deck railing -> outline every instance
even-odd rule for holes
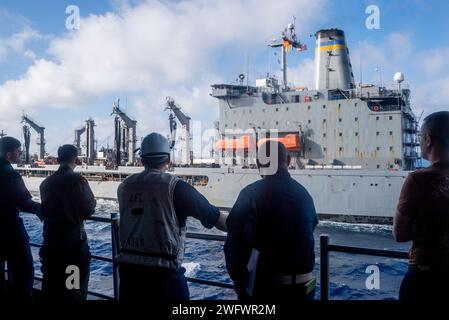
[[[375,249],[359,247],[336,245],[330,244],[330,237],[325,234],[320,235],[320,298],[323,302],[329,300],[329,270],[330,266],[329,259],[329,252],[335,252],[373,256],[390,258],[407,259],[409,255],[405,252]],[[109,296],[98,292],[88,291],[89,295],[102,299],[112,300],[118,299],[119,285],[118,265],[115,258],[118,253],[119,244],[118,229],[118,213],[112,213],[110,218],[96,217],[95,216],[88,218],[88,220],[103,223],[111,223],[111,235],[112,253],[111,257],[107,257],[96,255],[92,255],[92,259],[112,263],[113,267],[112,275],[113,279],[113,296]],[[195,239],[209,241],[216,241],[223,242],[227,239],[225,235],[218,235],[203,233],[195,233],[189,232],[185,235],[190,239]],[[218,287],[228,289],[234,289],[233,285],[228,283],[208,280],[199,278],[187,277],[187,281],[198,284]],[[41,247],[43,244],[29,243],[33,247]],[[35,279],[41,281],[41,277],[35,277]]]

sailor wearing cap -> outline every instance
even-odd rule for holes
[[[186,222],[188,215],[200,220],[204,227],[209,228],[215,227],[226,232],[226,216],[213,206],[194,188],[179,178],[166,172],[170,161],[170,149],[168,139],[157,133],[151,133],[143,139],[139,153],[145,169],[143,172],[129,176],[118,188],[118,197],[120,213],[120,254],[118,258],[120,278],[120,300],[168,301],[189,299],[189,292],[182,265],[186,235]]]

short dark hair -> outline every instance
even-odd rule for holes
[[[11,137],[4,137],[0,139],[0,158],[4,158],[8,152],[13,152],[19,148],[21,147],[21,143],[18,139]]]
[[[170,159],[170,156],[168,155],[161,157],[155,157],[157,158],[151,157],[143,157],[142,156],[141,161],[145,168],[158,168],[162,166],[165,162]]]
[[[423,124],[421,128],[422,133],[428,134],[430,136],[445,150],[449,150],[449,111],[442,111],[436,112],[431,114],[424,119]]]
[[[258,151],[257,159],[257,163],[258,167],[263,168],[268,168],[271,164],[271,160],[276,160],[278,167],[278,171],[284,167],[288,160],[288,153],[286,148],[283,143],[276,140],[267,140],[259,146]],[[259,160],[260,156],[266,157],[267,160],[269,160],[268,163],[262,164]],[[275,154],[271,155],[271,150],[275,150]]]
[[[75,160],[78,156],[78,149],[73,145],[67,144],[60,147],[59,146],[58,153],[58,161],[60,164],[64,164],[69,163]]]

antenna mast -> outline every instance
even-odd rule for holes
[[[293,17],[294,22],[289,24],[282,32],[280,42],[276,38],[273,43],[269,44],[270,47],[275,48],[281,47],[281,69],[283,76],[283,90],[287,90],[288,86],[287,77],[287,53],[291,51],[295,47],[298,51],[302,51],[306,49],[306,46],[301,44],[297,37],[295,29],[295,22],[297,18]]]

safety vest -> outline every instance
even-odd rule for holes
[[[120,242],[121,246],[118,261],[148,266],[176,269],[180,267],[184,254],[186,226],[180,228],[173,204],[173,193],[179,178],[170,174],[154,169],[148,169],[143,172],[129,176],[118,188],[118,197],[120,213]]]

